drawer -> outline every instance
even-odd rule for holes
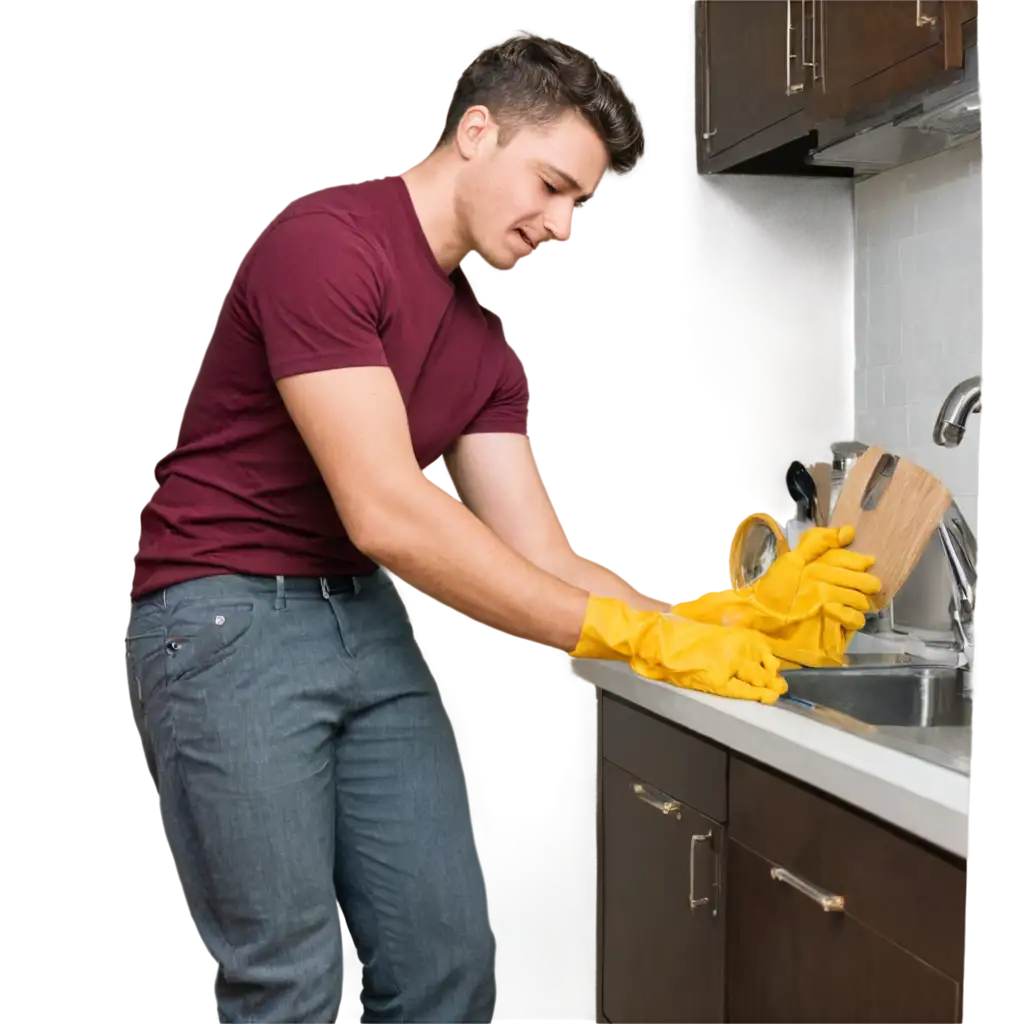
[[[846,914],[824,912],[804,894],[771,878],[772,863],[733,840],[729,840],[727,859],[729,891],[726,928],[727,1019],[735,1024],[855,1022],[922,1022],[932,1024],[960,1021],[960,985],[894,942]]]
[[[726,821],[727,805],[726,794],[728,773],[726,749],[708,741],[681,727],[605,693],[601,705],[601,734],[602,756],[630,774],[719,822]]]
[[[966,888],[966,865],[810,787],[733,755],[729,771],[729,818],[731,838],[816,887],[845,898],[845,916],[857,920],[959,982],[963,977]]]

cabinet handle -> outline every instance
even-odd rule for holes
[[[791,73],[793,60],[797,59],[797,55],[792,52],[792,0],[786,0],[787,29],[786,34],[786,95],[792,95],[803,91],[803,83],[793,84]]]
[[[695,834],[691,836],[690,843],[689,888],[689,903],[692,910],[709,902],[709,897],[696,898],[694,893],[695,885],[695,848],[697,843],[706,841],[712,839],[712,831],[705,834]]]
[[[681,818],[680,809],[682,804],[669,798],[664,794],[653,795],[641,783],[633,782],[632,787],[633,791],[641,800],[665,814],[676,813],[677,818]]]
[[[770,872],[771,878],[789,885],[801,893],[819,904],[824,912],[845,912],[845,900],[843,896],[833,894],[821,889],[780,867],[773,867]]]
[[[917,0],[916,5],[916,27],[925,27],[935,25],[937,20],[935,16],[924,15],[922,12],[922,0]]]
[[[801,65],[805,67],[814,65],[808,63],[806,59],[806,0],[801,0],[800,12],[801,22]],[[813,17],[814,0],[812,0],[812,15]]]
[[[801,62],[803,67],[810,67],[814,69],[813,79],[817,80],[820,76],[818,72],[817,43],[817,7],[819,0],[811,0],[811,61],[806,60],[806,44],[807,32],[805,4],[807,0],[801,0]]]
[[[703,140],[707,141],[717,134],[717,129],[711,128],[711,77],[708,8],[709,0],[704,0],[702,9],[704,32],[704,117],[702,135]]]
[[[807,31],[805,6],[806,0],[801,0],[801,62],[803,67],[812,67],[813,71],[813,80],[817,81],[823,76],[818,68],[818,23],[817,14],[818,0],[811,0],[811,26],[810,30],[811,44],[811,61],[806,61],[806,43]],[[825,0],[819,0],[823,5]]]
[[[825,89],[826,63],[826,27],[825,0],[820,0],[821,17],[818,29],[820,52],[820,66],[819,77],[822,83],[822,88]]]

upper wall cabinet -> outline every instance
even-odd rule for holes
[[[696,148],[699,173],[771,173],[851,176],[929,154],[921,149],[939,144],[932,124],[916,134],[904,115],[930,107],[950,107],[952,100],[964,100],[976,71],[965,58],[976,54],[977,0],[698,0],[696,7]],[[881,135],[855,150],[830,146],[895,119],[904,129],[888,141]],[[966,101],[967,118],[960,116],[951,132],[969,133],[975,119],[980,132],[980,114]],[[894,142],[907,152],[893,155]]]
[[[806,134],[804,70],[795,59],[783,60],[783,28],[791,5],[784,0],[703,0],[698,5],[701,18],[703,64],[698,73],[703,72],[702,91],[706,101],[701,126],[701,152],[710,157],[720,157],[750,139],[764,139],[761,144],[771,148],[776,139],[788,140]],[[790,23],[788,30],[789,49],[798,51],[803,40],[799,24]]]
[[[976,39],[977,3],[898,0],[821,0],[813,5],[812,30],[819,40],[820,57],[812,72],[813,84],[811,104],[817,123],[839,115],[846,116],[921,89],[942,85],[964,67],[964,23],[972,21],[971,42]]]

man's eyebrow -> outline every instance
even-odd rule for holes
[[[578,181],[571,174],[567,174],[550,164],[541,164],[542,167],[556,178],[561,178],[562,184],[569,188],[575,189],[581,194],[583,190],[583,185]],[[587,195],[586,199],[591,198]]]

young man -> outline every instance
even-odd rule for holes
[[[523,36],[480,54],[458,83],[439,145],[424,161],[398,177],[333,188],[296,200],[266,228],[244,258],[228,294],[183,418],[178,447],[157,465],[158,490],[143,512],[126,647],[132,705],[186,899],[202,939],[219,964],[215,993],[222,1021],[322,1021],[336,1018],[341,988],[340,904],[362,960],[366,1020],[488,1020],[495,1002],[493,942],[456,744],[442,702],[387,570],[443,602],[497,629],[585,657],[623,658],[649,677],[769,703],[784,689],[770,640],[761,632],[684,620],[571,549],[547,498],[526,438],[527,383],[497,317],[478,305],[459,265],[470,250],[506,270],[547,241],[569,239],[573,212],[592,197],[606,171],[627,172],[644,151],[641,122],[616,81],[585,55],[555,41]],[[429,483],[421,468],[444,455],[462,502]]]

